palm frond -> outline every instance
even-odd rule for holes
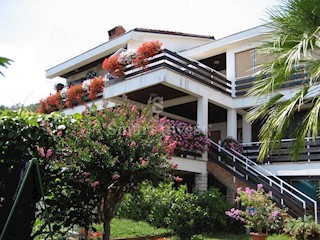
[[[8,68],[6,67],[11,64],[9,63],[13,61],[9,59],[4,57],[0,57],[0,66],[3,67]],[[3,77],[5,75],[0,71],[0,73]]]
[[[299,112],[303,106],[307,103],[311,106],[307,114],[298,127],[289,130],[296,133],[296,140],[293,146],[294,150],[292,155],[296,158],[299,152],[304,145],[305,137],[310,137],[314,138],[319,134],[320,126],[320,118],[319,114],[320,102],[320,94],[315,87],[319,85],[320,73],[320,5],[319,0],[282,0],[280,6],[267,10],[271,21],[268,25],[273,29],[270,34],[269,41],[264,42],[258,50],[258,54],[265,56],[273,56],[273,60],[262,65],[262,70],[247,95],[258,97],[258,99],[267,99],[265,103],[258,106],[250,110],[247,119],[251,121],[262,119],[264,124],[260,131],[259,137],[262,143],[260,149],[259,159],[262,160],[269,152],[278,147],[282,138],[290,125],[295,113]],[[294,95],[281,95],[278,91],[283,85],[290,81],[294,74],[299,74],[303,76],[303,80],[300,87]]]

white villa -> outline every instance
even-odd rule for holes
[[[267,190],[271,190],[276,201],[280,204],[288,207],[292,215],[298,216],[313,215],[317,217],[317,183],[320,178],[320,140],[315,143],[306,140],[306,148],[297,161],[293,162],[285,149],[292,140],[288,139],[283,140],[282,149],[276,154],[270,155],[262,165],[255,162],[259,148],[258,135],[261,123],[257,122],[251,123],[246,121],[245,117],[249,108],[260,103],[254,98],[246,95],[258,71],[257,66],[267,60],[258,56],[256,48],[264,39],[268,38],[269,29],[265,26],[260,26],[219,39],[210,36],[158,30],[136,28],[127,32],[119,25],[108,32],[110,37],[108,41],[77,56],[47,70],[46,77],[51,79],[57,77],[65,78],[68,86],[80,83],[93,76],[104,76],[108,73],[101,66],[104,59],[122,51],[138,48],[142,43],[152,41],[159,41],[163,43],[164,49],[161,53],[151,58],[146,69],[138,69],[127,66],[124,79],[112,79],[104,88],[102,97],[93,102],[101,108],[104,98],[114,103],[121,102],[124,94],[128,97],[130,103],[140,106],[147,103],[150,98],[154,98],[163,108],[160,115],[194,124],[206,133],[210,132],[214,142],[207,153],[195,157],[187,153],[175,156],[173,161],[179,164],[177,171],[191,189],[206,189],[211,186],[219,187],[231,200],[238,187],[247,186],[255,187],[258,183],[262,183]],[[229,136],[243,143],[244,149],[244,156],[238,155],[228,151],[216,144],[220,140],[224,139]],[[291,83],[284,86],[281,90],[286,94],[294,92],[297,85],[301,83],[303,76],[294,76]],[[70,114],[83,111],[86,106],[81,105],[68,109],[64,109],[65,113]]]

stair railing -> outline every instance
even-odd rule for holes
[[[307,206],[306,201],[297,195],[303,196],[302,197],[312,203],[314,211],[314,218],[316,223],[318,223],[317,208],[317,202],[313,199],[294,187],[270,172],[264,169],[260,166],[246,157],[239,153],[233,150],[232,149],[228,150],[223,147],[215,142],[210,140],[211,144],[217,148],[220,153],[224,152],[226,154],[231,157],[233,162],[236,163],[236,162],[241,164],[247,172],[252,171],[260,177],[262,177],[268,181],[271,188],[272,187],[277,186],[280,190],[281,193],[286,193],[293,198],[297,200],[301,203],[304,210],[304,218],[306,218]],[[235,172],[237,171],[235,166],[232,166],[232,170]],[[281,203],[284,206],[284,201],[280,195]],[[219,156],[217,160],[221,162],[221,156]],[[248,176],[246,173],[245,176],[246,180],[248,180]]]

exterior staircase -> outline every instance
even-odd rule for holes
[[[231,172],[227,171],[221,166],[217,163],[213,161],[208,161],[207,166],[208,171],[213,174],[216,179],[233,191],[236,192],[238,188],[242,187],[243,188],[248,186],[246,183],[246,182],[239,178],[235,178]]]
[[[256,188],[257,184],[263,184],[265,190],[273,192],[272,193],[273,200],[277,203],[279,207],[284,207],[288,208],[288,213],[295,217],[300,217],[304,218],[308,215],[313,215],[317,224],[318,220],[317,211],[317,202],[308,196],[292,186],[278,177],[260,167],[260,166],[246,157],[234,151],[225,149],[215,142],[211,142],[211,145],[208,151],[209,158],[208,163],[208,170],[220,181],[228,187],[235,190],[239,187],[247,186],[252,188]]]

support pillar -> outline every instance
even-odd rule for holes
[[[227,137],[234,137],[232,138],[237,139],[237,114],[236,109],[227,109]]]
[[[252,126],[251,122],[247,122],[245,119],[245,116],[243,116],[242,119],[242,133],[243,137],[242,142],[245,143],[252,142]]]
[[[235,93],[235,89],[236,73],[236,65],[235,52],[233,51],[227,50],[226,55],[227,64],[226,65],[226,73],[227,79],[229,79],[231,81],[232,97],[236,97]]]
[[[207,135],[208,133],[208,98],[204,97],[200,97],[197,101],[197,125],[199,129],[203,131],[203,133]],[[208,154],[205,151],[202,155],[202,159],[205,160],[209,159],[208,158]]]
[[[208,177],[207,173],[199,173],[201,174],[196,174],[195,177],[195,190],[206,191],[208,187]]]
[[[229,202],[234,202],[234,201],[236,194],[231,188],[227,187],[226,197]]]

